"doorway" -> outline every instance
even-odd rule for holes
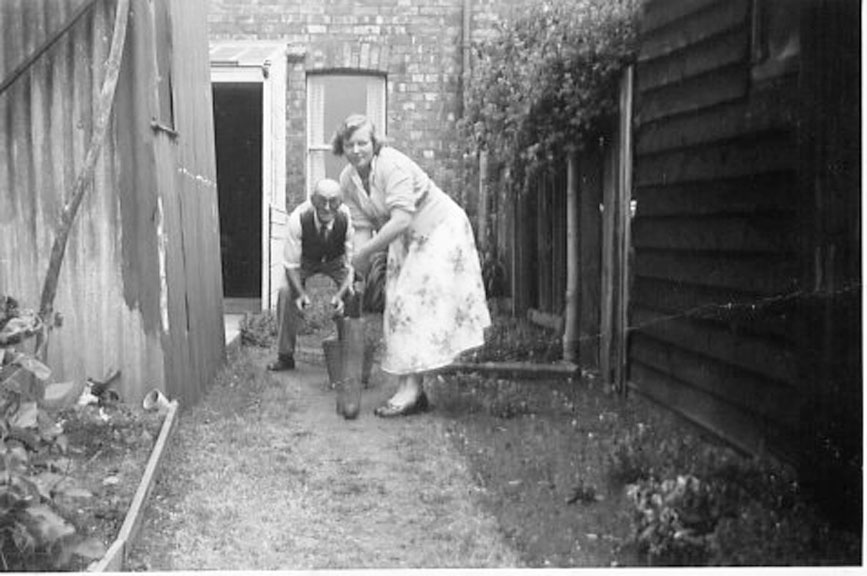
[[[287,53],[286,44],[278,41],[270,42],[227,40],[211,42],[210,57],[221,233],[224,292],[224,307],[227,313],[254,312],[274,307],[283,272],[281,256],[285,231],[286,159],[286,107]]]
[[[262,116],[262,83],[213,83],[213,94],[215,142],[221,238],[224,299],[256,299],[253,309],[260,308],[262,265]]]

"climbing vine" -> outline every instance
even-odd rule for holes
[[[636,43],[636,23],[640,0],[544,0],[531,6],[514,18],[500,22],[493,38],[475,46],[474,74],[467,87],[464,116],[461,123],[462,132],[471,151],[487,150],[497,160],[511,167],[515,181],[560,157],[567,148],[581,149],[597,132],[601,122],[617,110],[617,84],[621,71],[634,55]]]

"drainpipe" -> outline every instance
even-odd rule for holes
[[[472,0],[463,0],[462,15],[461,50],[462,63],[461,68],[461,90],[460,115],[463,115],[467,87],[468,85],[471,72],[471,60],[470,56],[471,34]]]
[[[472,0],[463,0],[462,9],[461,45],[460,96],[458,103],[458,117],[462,119],[465,109],[466,94],[470,76],[470,44]],[[468,186],[464,185],[460,187],[460,201],[463,206],[467,206],[469,198],[468,195]],[[466,161],[461,165],[464,172],[462,179],[466,184]]]

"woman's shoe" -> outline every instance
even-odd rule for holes
[[[374,414],[379,417],[388,418],[400,416],[406,416],[426,412],[430,407],[428,399],[425,392],[421,392],[414,402],[399,406],[389,401],[374,410]]]

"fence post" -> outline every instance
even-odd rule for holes
[[[488,247],[487,236],[487,220],[488,188],[487,183],[488,161],[487,151],[483,150],[479,154],[479,175],[477,215],[477,232],[478,236],[477,241],[479,251],[485,255]]]
[[[563,337],[563,361],[577,363],[578,353],[578,339],[579,297],[578,275],[579,263],[578,228],[578,204],[577,161],[575,151],[569,151],[567,158],[566,222],[567,227],[566,236],[566,255],[567,277],[565,299],[564,328]]]

